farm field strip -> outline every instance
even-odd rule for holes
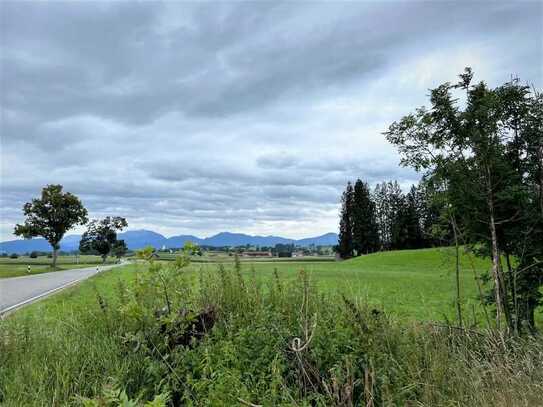
[[[51,267],[51,259],[44,256],[36,258],[31,258],[27,256],[21,256],[15,259],[7,258],[0,258],[0,279],[53,272],[90,267],[103,264],[101,257],[90,255],[81,255],[78,260],[73,256],[59,256],[57,262],[57,267],[54,271]],[[116,259],[110,258],[106,261],[106,264],[113,264]],[[30,266],[30,273],[28,273],[28,266]]]

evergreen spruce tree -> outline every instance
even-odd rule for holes
[[[340,218],[340,224],[338,248],[338,252],[341,258],[346,259],[353,256],[353,220],[352,216],[354,196],[354,192],[352,184],[349,181],[346,188],[342,196],[342,206]]]
[[[376,185],[373,196],[373,200],[375,204],[377,225],[380,245],[380,249],[389,251],[391,243],[391,234],[389,218],[390,214],[390,208],[387,191],[387,184],[385,182]]]
[[[418,204],[421,221],[421,225],[424,241],[424,247],[431,247],[449,245],[454,242],[454,236],[450,220],[450,216],[452,209],[447,203],[448,199],[446,183],[445,181],[436,176],[428,177],[424,176],[418,186]],[[455,217],[455,221],[457,224],[457,229],[461,227],[460,220]]]
[[[405,201],[404,221],[406,226],[407,236],[404,248],[409,249],[418,249],[425,246],[424,238],[421,225],[421,220],[419,194],[417,188],[413,185],[410,191],[407,195]]]
[[[386,183],[386,195],[387,209],[388,213],[387,218],[388,225],[387,227],[390,232],[390,238],[389,249],[396,250],[405,248],[407,237],[406,210],[406,204],[405,197],[397,181]]]
[[[371,198],[369,188],[367,184],[358,179],[355,184],[354,189],[354,197],[352,218],[353,222],[352,226],[353,230],[353,248],[357,255],[371,253],[377,251],[379,247],[379,238],[376,217],[375,205]]]

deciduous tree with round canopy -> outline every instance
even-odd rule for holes
[[[28,239],[39,236],[45,238],[53,248],[53,255],[52,268],[56,267],[57,256],[57,252],[60,247],[59,244],[66,232],[75,226],[85,224],[88,220],[86,210],[78,197],[68,192],[63,192],[63,185],[48,185],[42,189],[41,198],[36,198],[24,205],[23,211],[26,218],[24,224],[16,224],[14,234]]]
[[[121,217],[109,217],[109,216],[101,220],[92,220],[89,224],[87,230],[83,235],[81,239],[79,248],[82,253],[96,252],[101,256],[104,263],[114,248],[119,248],[118,246],[120,241],[117,240],[117,232],[122,230],[128,226],[126,219]]]

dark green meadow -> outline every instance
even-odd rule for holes
[[[516,406],[539,405],[543,391],[543,343],[539,337],[506,338],[487,328],[475,278],[487,270],[489,262],[462,255],[461,288],[465,329],[456,328],[454,268],[449,248],[374,254],[342,262],[306,263],[301,262],[220,264],[196,264],[176,269],[174,262],[139,263],[107,271],[61,293],[19,310],[0,323],[0,404],[8,406],[67,405],[105,406],[142,405],[154,399],[156,405],[218,406],[245,405],[282,406],[472,406]]]

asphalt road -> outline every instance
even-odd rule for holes
[[[97,266],[92,267],[46,273],[28,276],[0,279],[0,315],[26,304],[37,300],[90,277],[97,273]],[[109,266],[99,266],[99,271],[104,271],[116,266],[114,264]]]

